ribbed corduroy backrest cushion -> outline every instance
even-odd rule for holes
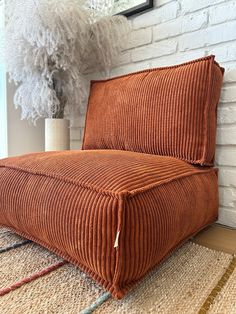
[[[212,165],[214,161],[216,129],[216,107],[219,100],[223,76],[223,70],[214,60],[214,55],[171,67],[151,69],[106,80],[98,81],[92,81],[86,121],[83,149],[110,149],[125,150],[160,155],[173,156],[195,164]]]

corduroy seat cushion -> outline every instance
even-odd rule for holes
[[[0,224],[14,229],[18,233],[39,243],[79,266],[112,293],[114,297],[120,298],[141,278],[181,243],[199,230],[217,219],[218,198],[216,170],[209,168],[200,168],[174,158],[122,151],[102,150],[94,151],[83,151],[39,153],[1,160],[0,165]]]
[[[151,154],[170,156],[176,157],[194,164],[207,165],[213,165],[215,152],[216,118],[216,107],[219,100],[223,76],[223,70],[214,60],[214,55],[175,66],[146,70],[106,80],[92,82],[86,121],[83,149],[113,149],[133,151]]]

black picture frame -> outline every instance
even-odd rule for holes
[[[153,8],[153,2],[155,1],[151,0],[145,0],[147,1],[142,1],[144,2],[140,4],[124,11],[116,13],[116,15],[123,15],[127,17],[131,16],[149,9]]]

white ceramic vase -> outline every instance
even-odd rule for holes
[[[45,151],[54,151],[69,150],[70,148],[70,127],[69,120],[63,119],[45,119]]]

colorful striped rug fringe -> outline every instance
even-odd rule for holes
[[[0,253],[4,253],[13,249],[15,249],[27,244],[31,243],[33,241],[29,240],[24,240],[24,241],[16,243],[13,244],[2,248],[0,248]]]
[[[22,279],[14,283],[8,287],[7,287],[0,289],[0,296],[2,296],[9,293],[10,292],[19,288],[25,284],[26,284],[43,276],[59,268],[69,262],[65,261],[61,261],[50,266],[33,274],[28,277]]]

